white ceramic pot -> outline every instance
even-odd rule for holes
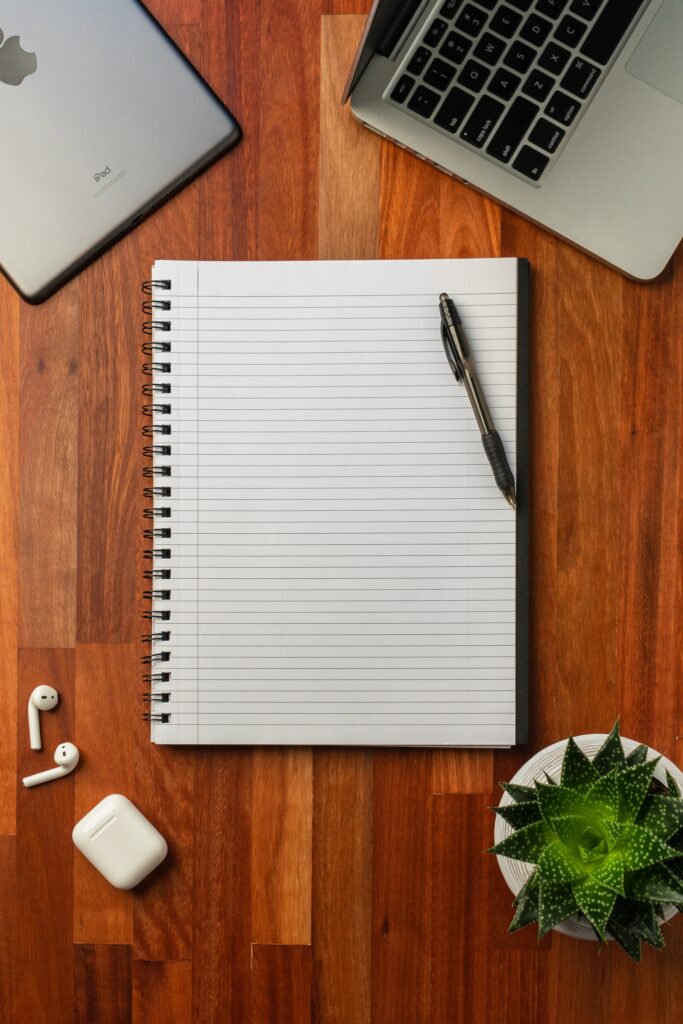
[[[536,780],[545,781],[544,771],[555,781],[560,782],[561,767],[567,742],[566,738],[543,749],[523,765],[509,782],[520,785],[532,785]],[[515,896],[534,870],[534,865],[498,855],[497,859],[504,879]],[[573,937],[598,941],[594,931],[585,919],[574,916],[555,926],[554,930]],[[654,778],[666,785],[666,769],[683,790],[683,772],[666,757],[662,756],[654,772]],[[592,758],[606,740],[606,734],[587,734],[573,738],[586,755]],[[495,844],[499,843],[515,830],[497,814],[494,829]],[[635,741],[621,736],[622,747],[627,755],[640,744]],[[664,921],[668,920],[677,913],[676,907],[669,905],[664,908]],[[512,798],[505,791],[500,802],[503,806],[512,803]],[[660,756],[657,751],[649,748],[647,760]]]

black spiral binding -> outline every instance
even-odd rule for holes
[[[143,427],[143,436],[152,440],[143,447],[143,457],[155,459],[154,464],[143,466],[143,478],[154,480],[171,476],[171,466],[159,465],[157,459],[171,455],[171,442],[159,438],[169,438],[172,433],[171,423],[158,422],[158,418],[169,416],[172,410],[171,403],[158,397],[171,394],[171,385],[158,382],[158,374],[171,373],[171,364],[163,356],[171,352],[171,341],[146,340],[142,345],[142,353],[150,359],[142,364],[142,373],[154,379],[142,386],[142,394],[153,401],[143,405],[142,412],[153,421]],[[142,635],[142,642],[148,646],[148,652],[141,659],[147,670],[141,680],[149,687],[143,693],[143,700],[151,705],[164,704],[170,701],[170,692],[155,687],[170,683],[171,672],[161,667],[170,660],[170,650],[158,650],[158,645],[170,642],[171,632],[167,625],[171,618],[170,610],[157,608],[144,611],[143,618],[149,621],[152,631]],[[167,546],[157,546],[158,541],[171,541],[172,529],[168,522],[171,517],[171,507],[157,501],[171,496],[171,485],[156,484],[145,487],[143,493],[152,503],[144,509],[144,518],[153,522],[143,530],[143,537],[152,544],[143,551],[144,558],[154,563],[171,557],[171,549]],[[171,320],[155,319],[160,314],[171,309],[171,300],[154,297],[142,303],[142,312],[150,318],[142,323],[143,333],[149,337],[155,332],[170,332]],[[144,601],[170,601],[171,590],[156,582],[171,580],[171,570],[153,567],[144,570],[143,577],[152,587],[143,591]],[[170,290],[171,280],[163,279],[143,282],[142,289],[146,295],[154,296],[158,290]],[[150,710],[143,714],[144,721],[166,723],[172,719],[169,712]],[[156,520],[166,520],[164,525],[156,525]]]

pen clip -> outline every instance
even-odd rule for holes
[[[442,319],[441,328],[441,335],[443,347],[446,355],[447,360],[457,382],[462,382],[463,373],[459,358],[452,344],[449,329],[446,323]]]

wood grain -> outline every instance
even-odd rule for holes
[[[498,780],[508,778],[533,750],[572,732],[606,729],[620,712],[623,731],[683,760],[683,470],[683,260],[680,252],[655,283],[632,282],[360,127],[338,100],[369,0],[294,0],[286,5],[217,0],[154,0],[149,7],[243,123],[244,142],[45,305],[30,309],[0,280],[0,743],[0,1024],[404,1024],[573,1024],[589,1020],[676,1023],[683,998],[683,918],[666,926],[667,950],[646,949],[637,968],[617,949],[551,935],[538,944],[533,928],[508,936],[511,897],[494,860],[481,852],[490,844]],[[531,716],[529,744],[511,751],[155,748],[140,717],[143,549],[140,287],[155,258],[239,259],[488,256],[527,256],[531,263]],[[104,795],[117,789],[129,795],[169,840],[169,859],[131,894],[114,890],[80,857],[69,838],[74,821]],[[51,766],[54,747],[63,738],[79,743],[83,761],[73,776],[33,790],[21,788],[20,776]],[[44,750],[28,752],[25,707],[31,689],[41,681],[58,687],[61,706],[43,717]]]
[[[291,945],[311,944],[312,816],[312,756],[309,748],[282,750],[276,749],[256,749],[253,756],[252,835],[251,867],[252,887],[252,941],[264,944],[283,943]]]
[[[16,757],[17,671],[18,621],[18,500],[19,478],[19,379],[20,299],[5,286],[0,301],[0,357],[2,369],[0,373],[0,494],[0,565],[2,569],[2,584],[0,588],[0,695],[3,705],[3,713],[0,717],[0,744],[6,755],[6,765],[14,764]],[[0,772],[0,835],[16,833],[16,788],[13,772],[6,770]]]
[[[253,1006],[251,1024],[313,1024],[311,983],[312,967],[310,946],[282,945],[259,945],[253,945],[252,957]]]
[[[313,878],[312,882],[314,977],[314,1000],[316,1019],[331,1024],[369,1024],[371,1018],[372,824],[372,756],[366,752],[329,750],[317,752],[314,761],[313,792]]]
[[[21,372],[19,391],[19,435],[20,459],[19,488],[19,645],[27,647],[73,647],[76,636],[77,484],[79,317],[79,285],[74,282],[64,288],[54,300],[36,308],[22,306],[20,316]]]
[[[17,913],[13,962],[15,1015],[17,1021],[29,1021],[33,1024],[71,1024],[74,1009],[73,882],[73,848],[71,830],[74,819],[74,778],[72,774],[55,782],[28,789],[20,785],[17,800],[16,879],[15,893]],[[19,651],[19,704],[25,706],[31,691],[38,682],[55,686],[60,696],[59,708],[41,715],[42,752],[28,750],[26,723],[22,715],[17,734],[17,770],[20,778],[54,766],[53,753],[58,743],[74,735],[74,709],[75,659],[73,650],[35,650]]]
[[[159,962],[136,960],[133,964],[133,1007],[132,1024],[168,1024],[170,1019],[175,1024],[189,1024],[194,1019],[192,1015],[192,963],[186,960],[164,961]]]
[[[79,641],[131,641],[139,635],[139,617],[135,600],[136,588],[135,561],[131,557],[140,528],[137,512],[140,483],[138,464],[140,445],[136,413],[140,396],[140,368],[134,341],[139,335],[142,316],[135,298],[140,285],[137,256],[138,236],[132,234],[88,269],[79,281],[81,298],[81,355],[78,382],[78,534],[77,631]]]
[[[378,201],[380,174],[380,138],[369,134],[352,116],[349,104],[340,105],[341,95],[364,19],[360,17],[323,17],[321,24],[320,175],[319,237],[318,254],[320,259],[376,258],[378,243]],[[349,165],[359,168],[352,178],[348,172]]]
[[[0,971],[0,1024],[13,1024],[15,1019],[14,1006],[14,979],[15,965],[14,961],[18,910],[16,896],[17,870],[16,857],[16,838],[12,836],[0,835],[0,963],[3,967]]]
[[[194,889],[192,910],[194,922],[192,949],[193,972],[192,989],[193,1019],[200,1024],[218,1024],[223,1021],[248,1021],[250,1012],[251,978],[251,903],[253,890],[251,872],[252,802],[252,759],[249,752],[205,749],[197,757],[194,798],[197,810],[194,824],[193,865]]]
[[[131,721],[138,712],[139,644],[79,644],[76,654],[76,676],[75,705],[79,743],[84,751],[84,760],[74,778],[76,819],[80,819],[107,795],[117,792],[134,799],[134,751]],[[131,944],[133,940],[133,895],[116,889],[80,854],[76,852],[74,862],[74,941],[100,947],[104,944]],[[98,750],[109,751],[109,757],[93,757],[87,755]]]
[[[431,866],[432,752],[400,750],[375,753],[373,770],[373,820],[372,855],[373,877],[372,910],[372,1024],[428,1024],[430,1012],[430,963],[428,957],[415,955],[416,949],[429,949],[431,910],[430,872]]]
[[[103,945],[79,945],[75,946],[74,985],[75,1003],[74,1024],[130,1024],[132,1018],[131,981],[131,951],[128,945],[107,944]]]

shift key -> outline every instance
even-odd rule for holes
[[[538,106],[523,98],[519,97],[511,105],[487,149],[488,154],[507,164],[524,137],[539,110]]]
[[[480,99],[462,131],[460,137],[465,141],[478,148],[482,147],[489,137],[504,109],[504,105],[488,96],[484,96]]]
[[[434,123],[452,133],[458,130],[474,101],[474,97],[460,88],[454,87],[449,92],[434,118]]]

